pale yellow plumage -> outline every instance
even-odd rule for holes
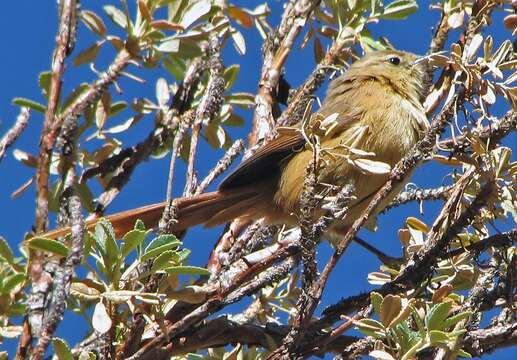
[[[338,146],[345,145],[376,154],[369,159],[394,166],[416,143],[428,125],[422,104],[427,86],[426,68],[422,63],[418,63],[416,55],[395,51],[383,51],[369,54],[355,63],[346,73],[332,82],[320,110],[312,116],[311,121],[322,120],[337,113],[333,130],[321,139],[321,147],[332,152],[347,153]],[[199,223],[209,226],[223,223],[240,216],[256,219],[264,217],[270,222],[295,224],[307,167],[313,156],[312,151],[305,143],[304,137],[297,131],[286,134],[281,134],[259,150],[228,177],[221,185],[218,191],[190,198],[179,199],[178,231]],[[338,232],[352,223],[368,203],[369,198],[387,181],[388,174],[374,174],[366,172],[340,158],[326,155],[327,165],[320,169],[320,182],[338,185],[353,183],[356,188],[355,196],[357,200],[353,203],[345,221],[333,224],[332,229]],[[166,204],[162,203],[113,215],[109,217],[119,235],[129,230],[135,220],[140,217],[148,227],[155,227]],[[47,235],[51,236],[62,235],[65,230],[59,230]],[[388,202],[391,198],[387,198],[381,208]]]

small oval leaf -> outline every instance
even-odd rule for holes
[[[32,249],[51,253],[57,255],[65,257],[67,256],[69,251],[67,247],[62,243],[56,240],[51,239],[47,238],[40,238],[36,237],[29,240],[27,242],[28,247]]]

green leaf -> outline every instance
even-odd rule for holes
[[[189,6],[182,17],[180,25],[184,28],[188,27],[203,16],[207,14],[211,8],[211,3],[207,0],[202,0],[193,3]]]
[[[144,241],[148,231],[137,229],[133,229],[127,233],[123,237],[124,242],[122,248],[122,257],[125,258],[130,252],[138,247]]]
[[[474,313],[470,311],[465,311],[460,313],[459,313],[446,319],[443,324],[443,329],[449,328],[449,327],[453,326],[460,321],[468,318]]]
[[[179,51],[179,53],[183,59],[192,59],[196,57],[202,56],[204,52],[203,51],[199,45],[199,43],[190,43],[185,41],[181,41]]]
[[[380,314],[381,305],[383,298],[384,297],[380,294],[376,292],[371,292],[370,297],[372,306],[373,306],[374,311],[376,314]]]
[[[36,237],[29,240],[27,242],[28,247],[34,250],[36,250],[53,253],[53,254],[65,257],[68,255],[69,249],[62,243],[56,240],[51,239],[47,238],[40,238]]]
[[[142,220],[138,219],[137,219],[134,226],[134,230],[139,230],[146,231],[145,223]]]
[[[209,144],[214,147],[217,148],[223,147],[223,145],[228,144],[229,140],[229,136],[223,127],[219,126],[215,121],[204,128],[204,134]]]
[[[109,112],[110,116],[114,116],[126,109],[128,106],[127,102],[123,101],[119,101],[111,104],[110,110]]]
[[[225,89],[230,89],[234,84],[237,78],[240,68],[241,67],[237,64],[233,64],[225,69],[223,75],[223,77],[225,81]]]
[[[458,356],[461,357],[471,359],[472,357],[472,355],[464,350],[463,349],[459,349],[461,350],[458,350]]]
[[[95,225],[95,232],[98,243],[104,251],[103,257],[108,262],[104,264],[109,268],[108,264],[109,265],[114,265],[118,258],[119,253],[119,249],[116,242],[116,237],[115,232],[111,223],[107,219],[103,218]]]
[[[168,56],[170,57],[164,59],[163,64],[166,70],[170,72],[177,80],[183,80],[185,75],[186,70],[186,66],[185,62],[180,59],[177,58],[172,56]]]
[[[379,338],[384,336],[384,331],[385,329],[382,323],[376,320],[372,319],[362,319],[360,320],[355,322],[354,324],[358,329],[360,331],[369,336],[373,336],[374,337]]]
[[[429,330],[429,338],[432,346],[435,346],[439,344],[446,344],[450,339],[447,333],[446,333],[442,331],[435,330],[431,330],[430,332]]]
[[[56,355],[59,360],[74,360],[74,358],[70,349],[70,348],[66,342],[62,339],[56,337],[52,339],[54,350]]]
[[[104,37],[106,34],[106,27],[102,19],[95,13],[91,11],[86,10],[82,10],[80,13],[80,17],[84,24],[93,32],[100,36]]]
[[[255,100],[253,95],[249,93],[246,93],[239,92],[226,96],[225,97],[226,101],[231,104],[233,104],[239,106],[243,108],[249,108],[254,106],[255,104]]]
[[[14,255],[12,251],[9,246],[8,242],[1,236],[0,237],[0,257],[2,257],[7,263],[12,264],[13,264],[14,260]]]
[[[152,250],[147,251],[141,256],[140,261],[143,262],[153,258],[157,256],[163,252],[174,249],[180,246],[181,242],[177,241],[175,242],[169,243],[152,249]]]
[[[8,294],[12,290],[18,285],[22,283],[26,280],[26,277],[24,273],[16,273],[6,277],[2,281],[2,288],[0,289],[3,294]]]
[[[172,250],[168,250],[163,252],[162,252],[157,256],[153,262],[152,269],[151,267],[151,272],[155,272],[166,268],[170,266],[174,256],[174,252]]]
[[[55,212],[59,211],[61,195],[63,191],[64,185],[63,181],[60,179],[55,182],[52,185],[51,189],[49,193],[48,202],[48,206],[50,211]]]
[[[395,20],[404,19],[418,10],[418,5],[416,1],[412,0],[395,0],[386,6],[380,18],[385,19]]]
[[[128,29],[128,20],[124,12],[114,6],[110,5],[104,5],[103,9],[111,20],[117,25],[124,29]]]
[[[361,32],[360,41],[362,48],[367,51],[385,50],[387,48],[379,42],[374,40],[372,36],[366,28],[365,30]]]
[[[105,42],[99,41],[87,48],[82,51],[74,58],[73,63],[74,66],[77,66],[88,63],[92,63],[96,58],[102,45]]]
[[[165,40],[162,43],[156,47],[158,51],[168,53],[177,53],[179,49],[180,45],[180,39],[176,38],[170,38]]]
[[[426,324],[428,330],[444,330],[444,321],[448,316],[452,306],[452,303],[449,301],[434,305],[426,316]]]
[[[67,108],[74,102],[85,92],[90,88],[89,84],[85,83],[82,83],[71,92],[66,99],[63,104],[63,109]]]
[[[86,351],[81,351],[81,353],[79,355],[78,360],[95,360],[97,359],[96,355],[92,352]]]
[[[170,1],[168,0],[168,18],[172,21],[177,23],[180,19],[181,21],[181,16],[189,3],[189,0],[178,0]]]
[[[165,235],[161,235],[153,239],[145,249],[145,253],[147,253],[152,250],[167,244],[173,244],[177,246],[181,245],[181,242],[177,239],[175,235],[171,234],[167,234]]]
[[[459,336],[463,335],[468,331],[465,329],[459,329],[461,330],[452,331],[447,333],[450,338],[455,338]]]
[[[48,99],[48,96],[51,84],[51,79],[52,75],[51,71],[40,72],[38,79],[38,84],[41,90],[44,97]]]
[[[144,116],[143,114],[138,114],[128,119],[122,123],[114,126],[107,129],[103,130],[103,133],[115,134],[123,132],[133,126],[141,120]]]
[[[407,306],[409,307],[412,314],[414,320],[417,326],[421,338],[424,338],[426,335],[426,330],[425,325],[417,310],[414,306],[414,305],[411,304]]]
[[[178,263],[183,263],[187,259],[191,252],[189,249],[181,249],[181,250],[176,252],[176,253],[178,256],[177,264]]]
[[[173,266],[175,267],[170,267],[165,269],[168,274],[171,275],[173,274],[178,275],[197,275],[202,276],[212,274],[206,269],[201,267],[191,266]]]
[[[43,113],[47,112],[46,111],[46,106],[42,104],[32,100],[24,98],[18,97],[17,97],[12,100],[12,104],[20,106],[27,107],[34,110]]]
[[[245,124],[245,120],[240,116],[234,112],[232,112],[228,117],[228,118],[223,121],[222,124],[229,126],[242,126]]]
[[[82,182],[76,181],[73,186],[74,189],[79,197],[84,208],[89,212],[94,212],[95,208],[93,199],[93,195],[90,190],[86,182]]]

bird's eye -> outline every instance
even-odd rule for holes
[[[399,57],[393,56],[388,59],[388,60],[391,64],[395,65],[399,65],[401,61],[401,59]]]

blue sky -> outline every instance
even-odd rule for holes
[[[3,52],[0,58],[0,134],[4,133],[13,123],[20,109],[10,103],[13,97],[24,97],[44,102],[37,84],[38,73],[49,69],[56,31],[57,14],[56,1],[40,1],[19,0],[4,2],[0,17],[0,30]],[[35,192],[33,186],[14,201],[8,196],[34,174],[33,170],[17,162],[10,150],[0,165],[0,206],[2,213],[0,220],[0,234],[15,247],[34,222]],[[369,272],[378,270],[380,264],[376,258],[353,244],[335,270],[323,298],[323,304],[332,304],[340,298],[373,288],[365,279]],[[163,200],[165,196],[169,156],[159,160],[152,160],[144,163],[134,173],[130,182],[110,207],[108,213]],[[431,27],[438,21],[438,11],[428,11],[428,1],[420,1],[420,10],[406,21],[385,22],[371,27],[375,36],[384,35],[399,49],[422,54],[426,51],[432,34]],[[417,216],[430,224],[440,205],[436,203],[424,206],[424,215],[419,215],[417,204],[410,204],[379,218],[378,226],[382,231],[375,233],[363,231],[360,236],[393,256],[400,255],[400,245],[397,239],[397,230],[402,227],[407,216]],[[248,50],[245,56],[238,55],[231,45],[223,53],[226,66],[236,62],[242,67],[234,89],[255,93],[261,66],[261,39],[255,29],[244,30]],[[220,230],[216,229],[207,230],[196,228],[187,235],[185,246],[193,250],[191,260],[192,264],[203,266]],[[312,47],[305,50],[296,50],[287,63],[286,79],[294,87],[300,84],[314,67]],[[121,80],[120,84],[124,90],[122,98],[129,99],[133,96],[146,96],[154,100],[154,82],[159,77],[168,75],[161,69],[146,72],[132,68],[133,73],[142,75],[149,80],[144,86],[128,80]],[[446,174],[452,170],[441,166],[427,165],[417,171],[411,181],[422,187],[434,187],[449,183]],[[36,155],[43,117],[38,113],[31,118],[29,127],[12,149],[18,148]],[[81,319],[73,315],[59,327],[58,334],[73,343],[81,338],[87,330]],[[65,94],[82,81],[91,82],[96,77],[87,66],[75,68],[70,65],[64,79]],[[201,179],[216,162],[223,152],[219,151],[214,154],[206,143],[201,143],[200,153],[211,155],[199,157],[197,166]],[[149,117],[130,130],[123,140],[129,145],[136,143],[153,127],[153,120]],[[75,53],[91,45],[94,38],[81,23]],[[495,16],[495,31],[491,31],[497,44],[511,35],[501,27],[502,13]],[[245,137],[249,129],[252,111],[242,111],[241,115],[247,120],[243,129],[232,129],[232,138]],[[82,9],[92,9],[99,13],[101,6],[107,2],[95,0],[85,0],[81,2]],[[517,349],[508,349],[492,355],[491,359],[505,359],[517,356]],[[113,53],[102,53],[96,67],[102,71],[112,58]],[[281,13],[280,3],[272,1],[272,24],[277,24]],[[183,188],[181,175],[186,167],[180,161],[175,186],[178,194]],[[319,259],[324,260],[332,252],[328,244],[322,244],[319,249]],[[517,138],[514,133],[505,143],[516,149]],[[262,3],[258,1],[236,1],[250,8]],[[511,224],[502,224],[503,229],[515,226]],[[326,86],[317,94],[323,96]],[[125,119],[123,115],[115,121],[121,122]]]

